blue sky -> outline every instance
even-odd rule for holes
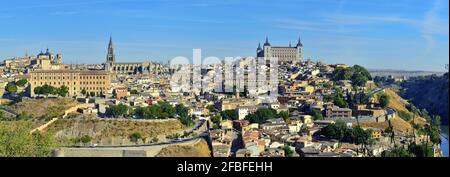
[[[369,68],[443,71],[449,57],[449,21],[448,0],[276,0],[119,0],[20,0],[14,1],[0,0],[0,60],[17,56],[23,56],[26,50],[30,54],[36,54],[48,47],[54,52],[62,52],[64,63],[102,63],[105,59],[109,35],[112,34],[116,50],[117,61],[142,61],[147,59],[159,61],[166,61],[177,56],[192,57],[192,48],[202,48],[202,57],[213,56],[221,57],[232,56],[254,56],[257,45],[268,36],[272,45],[288,45],[291,41],[294,45],[300,35],[304,45],[305,57],[329,63],[359,64]]]

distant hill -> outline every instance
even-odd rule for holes
[[[411,77],[422,76],[431,75],[435,74],[439,76],[444,74],[444,72],[426,71],[412,71],[402,70],[384,69],[368,69],[368,70],[372,77],[378,76],[382,77],[383,76],[387,76],[391,75],[397,77],[402,76]]]
[[[430,114],[438,115],[441,116],[442,123],[448,125],[449,121],[449,115],[448,117],[449,109],[449,83],[448,72],[443,75],[439,76],[426,76],[414,77],[409,79],[401,84],[402,87],[401,96],[409,101],[419,108],[423,108],[427,109]]]

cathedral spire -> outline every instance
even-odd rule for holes
[[[264,45],[265,46],[270,46],[270,45],[267,35],[266,37],[266,41]]]
[[[110,33],[110,37],[109,44],[112,45],[112,35]]]
[[[110,38],[108,46],[107,61],[107,63],[114,63],[115,61],[114,47],[113,46],[112,37],[110,34]]]
[[[256,49],[261,50],[262,50],[261,45],[261,43],[259,41],[258,48]]]
[[[302,45],[300,37],[299,37],[297,45],[297,47],[303,47],[303,45]]]

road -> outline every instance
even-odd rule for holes
[[[372,95],[375,95],[385,90],[386,89],[392,87],[389,85],[387,86],[383,86],[374,90],[372,93],[374,94]]]

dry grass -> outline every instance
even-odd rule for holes
[[[403,111],[412,116],[413,116],[413,113],[412,113],[405,107],[410,104],[405,100],[397,94],[394,90],[390,89],[386,89],[386,94],[390,96],[391,100],[390,98],[389,108],[390,107],[394,109],[398,112],[401,111]],[[427,120],[417,115],[416,116],[416,117],[410,121],[408,122],[410,123],[414,123],[421,126],[427,124]]]
[[[75,100],[68,98],[56,98],[54,99],[41,99],[29,100],[22,102],[16,104],[11,107],[12,110],[19,114],[23,112],[24,112],[28,115],[33,119],[50,119],[56,116],[59,116],[63,114],[65,110],[78,104]]]
[[[421,117],[417,116],[416,117],[416,118],[408,122],[404,120],[397,115],[397,117],[391,119],[391,123],[394,129],[394,131],[399,132],[405,133],[408,132],[412,132],[412,125],[413,121],[415,122],[414,123],[422,126],[426,124],[427,123],[425,119]],[[408,114],[413,115],[406,107],[409,103],[398,95],[394,90],[390,89],[386,89],[385,92],[390,98],[389,107],[394,109],[398,112],[402,111],[407,113]],[[363,127],[370,127],[382,129],[386,129],[388,126],[388,122],[381,122],[379,123],[375,122],[371,122],[369,123],[361,123],[359,124]]]
[[[396,117],[390,120],[395,132],[404,132],[404,133],[413,131],[412,130],[412,128],[411,124],[400,118]],[[364,122],[359,124],[361,125],[361,126],[366,128],[369,127],[380,129],[386,129],[389,125],[389,123],[387,122]]]
[[[391,89],[386,89],[386,93],[390,98],[389,104],[388,106],[396,110],[397,111],[403,111],[408,113],[411,114],[407,108],[406,107],[409,103],[398,95],[396,92]]]
[[[410,132],[412,131],[412,127],[411,123],[414,121],[414,123],[422,126],[426,124],[427,122],[424,118],[417,116],[416,117],[416,118],[408,122],[404,120],[397,115],[397,117],[391,119],[392,126],[394,127],[394,131],[406,133],[406,132]],[[395,90],[390,89],[386,89],[385,93],[391,98],[388,106],[398,112],[402,111],[407,113],[408,114],[412,115],[412,114],[406,107],[409,103],[397,94]],[[376,128],[385,129],[389,126],[388,122],[371,122],[369,123],[361,123],[359,124],[363,127],[372,127]]]
[[[210,151],[206,141],[202,139],[193,144],[194,145],[173,145],[162,149],[156,156],[157,157],[211,157]]]
[[[410,121],[410,123],[412,123],[422,126],[426,125],[428,122],[426,121],[427,120],[421,117],[416,117],[416,118]]]
[[[80,137],[84,135],[88,135],[93,138],[93,141],[100,141],[101,139],[115,137],[128,138],[132,133],[136,132],[140,133],[142,137],[149,138],[156,137],[161,135],[165,135],[169,134],[178,133],[185,128],[178,120],[170,120],[157,122],[153,121],[114,120],[92,118],[87,115],[81,115],[76,118],[63,119],[59,120],[52,125],[46,130],[51,131],[55,131],[57,138],[67,138],[67,139]]]

